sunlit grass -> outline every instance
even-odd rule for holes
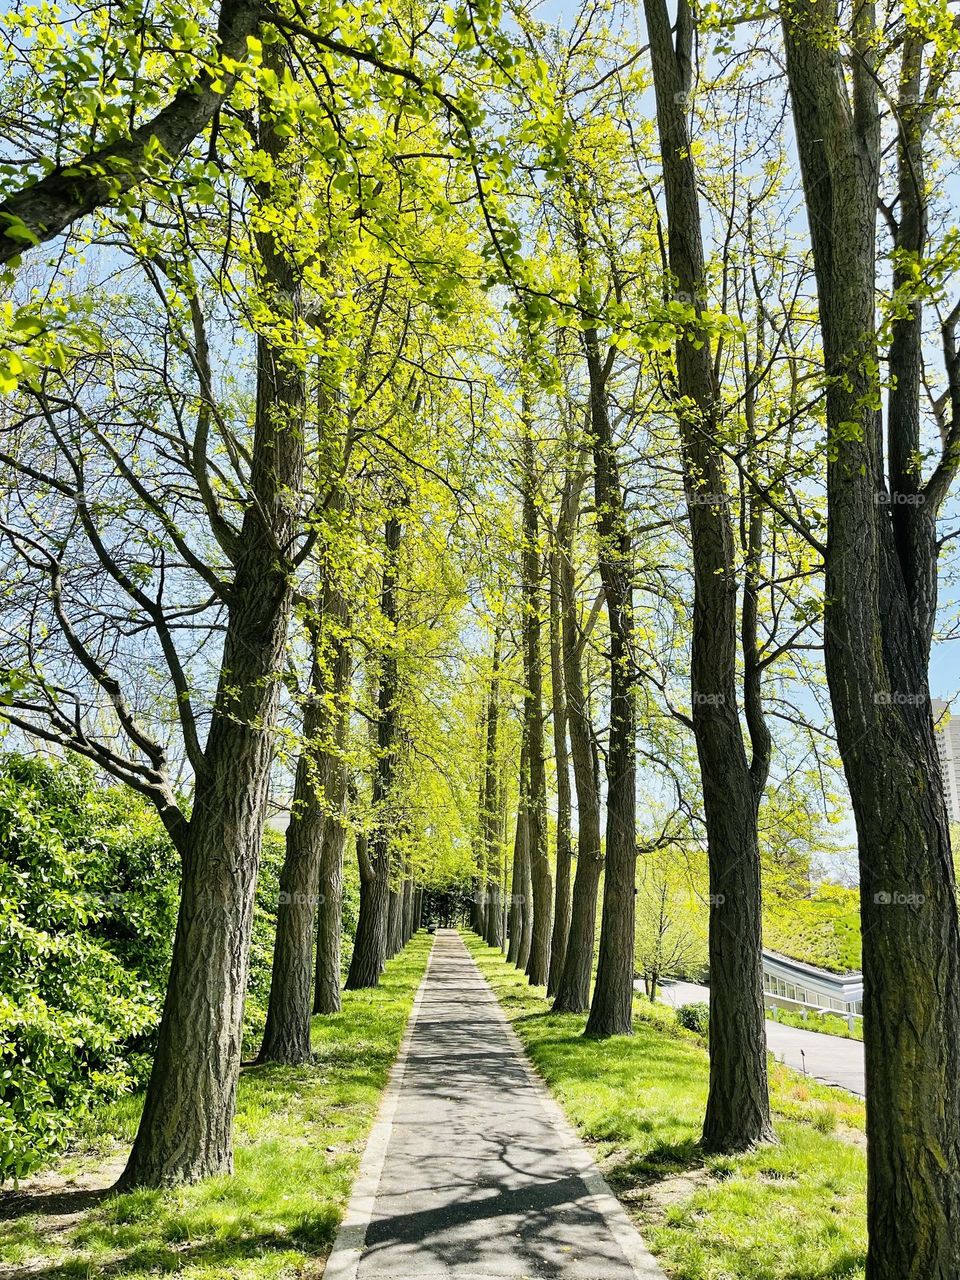
[[[771,1093],[779,1143],[739,1157],[704,1157],[698,1145],[707,1093],[708,1059],[701,1041],[675,1024],[671,1010],[637,1000],[634,1036],[598,1041],[583,1039],[584,1017],[551,1014],[542,993],[479,939],[465,933],[465,941],[501,1001],[534,1064],[586,1140],[593,1144],[606,1176],[627,1205],[667,1274],[680,1280],[858,1280],[863,1277],[865,1250],[865,1160],[862,1146],[863,1104],[852,1096],[809,1081],[778,1064],[771,1064]],[[851,1130],[849,1141],[831,1131]]]
[[[432,940],[422,933],[389,965],[378,990],[345,993],[342,1014],[313,1020],[314,1063],[304,1068],[264,1066],[242,1072],[235,1129],[235,1174],[188,1188],[109,1195],[73,1217],[68,1189],[45,1211],[0,1222],[0,1260],[52,1280],[114,1276],[145,1277],[173,1271],[187,1280],[279,1280],[318,1271],[336,1233],[365,1142],[421,980]],[[62,1167],[71,1176],[106,1158],[117,1139],[129,1141],[137,1123],[137,1100],[127,1100],[92,1118],[82,1136],[81,1150],[69,1156]]]

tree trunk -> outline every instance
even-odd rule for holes
[[[694,565],[694,614],[691,653],[692,716],[701,774],[708,845],[710,892],[710,1082],[702,1142],[706,1151],[735,1152],[773,1138],[768,1095],[763,999],[760,878],[757,815],[769,761],[769,737],[754,740],[753,761],[748,762],[740,719],[737,689],[737,570],[721,452],[716,440],[718,394],[711,345],[699,321],[705,301],[706,284],[695,166],[688,130],[686,96],[691,84],[693,20],[687,0],[680,0],[675,43],[665,0],[644,0],[653,67],[668,222],[669,270],[693,319],[689,332],[681,332],[676,348],[678,409],[686,497]],[[752,703],[748,727],[765,731],[758,696]]]
[[[483,921],[483,935],[489,946],[502,947],[502,907],[500,893],[502,850],[500,835],[500,808],[499,783],[500,650],[501,637],[499,629],[495,632],[487,710],[482,819],[482,834],[485,851],[486,883],[486,897]]]
[[[373,790],[374,824],[368,855],[365,848],[361,867],[360,910],[357,930],[346,989],[355,990],[378,985],[387,955],[388,908],[390,889],[390,835],[393,823],[390,811],[396,762],[395,758],[398,722],[398,664],[395,640],[391,634],[381,659],[377,696],[377,758],[374,770]],[[398,618],[398,577],[403,523],[392,513],[385,524],[385,556],[380,606],[385,623],[395,634]],[[358,857],[362,844],[358,838]]]
[[[507,961],[521,968],[526,962],[521,960],[524,943],[525,900],[527,871],[525,867],[527,834],[527,816],[528,770],[526,737],[524,732],[521,748],[519,786],[509,908],[508,940]]]
[[[555,996],[560,984],[564,964],[571,917],[571,792],[567,743],[567,719],[563,672],[559,570],[559,550],[555,548],[550,557],[550,640],[554,751],[557,779],[557,822],[555,903],[547,996]]]
[[[326,820],[322,798],[324,759],[309,744],[321,726],[316,723],[318,706],[322,708],[322,671],[316,657],[312,663],[310,699],[304,718],[305,741],[298,760],[283,866],[280,874],[277,919],[267,1017],[258,1062],[303,1063],[310,1060],[310,1018],[312,1006],[314,921]]]
[[[531,891],[529,907],[531,913],[529,950],[524,967],[532,985],[545,986],[548,981],[551,937],[552,887],[548,847],[541,636],[541,559],[538,546],[539,534],[536,463],[527,393],[524,393],[523,430],[523,532],[521,557],[522,575],[524,672],[526,688],[524,700],[525,735],[528,745],[529,788],[526,865],[529,869]]]
[[[293,568],[290,558],[300,521],[295,498],[302,490],[305,381],[302,369],[262,335],[257,339],[257,392],[249,487],[256,500],[247,503],[238,539],[222,661],[202,770],[197,778],[192,814],[182,850],[183,880],[171,966],[156,1051],[139,1127],[121,1183],[125,1189],[193,1181],[232,1171],[232,1125],[240,1063],[250,935],[278,703],[278,673],[282,664],[292,593]],[[301,316],[300,276],[268,234],[258,236],[262,291],[278,314],[288,316],[296,334]],[[265,124],[259,141],[269,153],[279,158],[283,145]]]
[[[554,1012],[584,1013],[589,1009],[599,887],[603,864],[600,829],[600,811],[597,752],[585,694],[577,620],[577,606],[572,544],[582,481],[569,476],[564,499],[563,538],[557,537],[560,545],[559,572],[564,678],[574,780],[577,796],[578,828],[577,864],[572,894],[571,919],[564,965],[553,1005]]]
[[[388,958],[391,958],[399,953],[403,946],[402,934],[403,887],[401,883],[399,887],[390,889],[388,903],[388,943],[387,950]]]
[[[892,515],[883,464],[883,443],[875,371],[879,365],[874,310],[877,273],[875,224],[880,156],[880,119],[873,65],[873,9],[857,10],[851,107],[838,48],[829,38],[837,16],[821,3],[811,13],[826,29],[788,2],[782,11],[788,76],[814,255],[827,379],[826,409],[828,430],[825,658],[838,739],[857,824],[863,946],[868,1184],[867,1280],[953,1280],[960,1272],[960,949],[953,863],[929,700],[928,663],[936,579],[936,548],[926,536],[910,537],[906,520]],[[893,355],[900,379],[889,406],[891,482],[895,484],[918,418],[919,379],[895,329]],[[956,471],[956,458],[946,454],[917,494],[913,521],[933,520]],[[948,363],[954,407],[953,432],[960,427],[960,383],[955,360]],[[913,144],[916,117],[908,110],[902,118],[900,147]],[[924,191],[922,170],[909,176],[910,185]],[[910,216],[908,193],[900,216]]]
[[[343,890],[343,864],[347,833],[345,817],[346,780],[344,775],[333,800],[336,805],[325,826],[321,862],[318,900],[316,954],[313,1007],[314,1014],[332,1014],[341,1010],[342,922]],[[337,772],[342,775],[346,772],[341,767]]]
[[[414,887],[412,877],[408,875],[404,882],[403,891],[403,901],[401,921],[401,947],[406,946],[413,934],[413,919]]]
[[[303,742],[297,768],[282,871],[267,1018],[258,1061],[297,1064],[310,1060],[310,1017],[313,1005],[312,992],[315,983],[314,940],[327,826],[337,820],[327,814],[338,763],[330,749],[331,732],[342,738],[343,711],[333,726],[324,696],[324,683],[335,701],[343,698],[350,667],[349,653],[341,632],[346,620],[345,603],[330,586],[323,587],[320,615],[309,628],[313,653],[308,692],[304,711]],[[336,986],[339,990],[339,938],[337,942]],[[326,664],[326,649],[333,650],[333,667]]]
[[[349,642],[346,636],[340,636],[335,643],[333,666],[334,695],[337,700],[337,717],[334,744],[337,752],[326,761],[325,779],[327,812],[320,863],[313,1012],[317,1014],[338,1013],[342,1004],[340,995],[342,951],[343,863],[347,834],[348,772],[343,756],[349,740],[350,710],[347,696],[352,664]]]
[[[599,570],[608,612],[610,647],[610,722],[607,764],[607,815],[605,871],[597,977],[585,1033],[593,1038],[632,1033],[636,857],[636,716],[634,702],[635,665],[633,651],[633,553],[623,491],[609,417],[606,384],[611,361],[601,362],[597,331],[589,326],[583,332],[590,389],[590,426],[594,465],[594,488],[599,540]]]
[[[357,929],[345,989],[358,990],[377,986],[387,959],[387,944],[389,881],[389,866],[382,860],[378,865],[369,856],[367,850],[367,837],[359,832],[356,839],[358,860],[360,867],[360,897]]]

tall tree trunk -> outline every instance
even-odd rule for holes
[[[313,1010],[315,1014],[339,1013],[341,1006],[343,875],[344,852],[347,838],[348,774],[345,756],[350,730],[350,705],[348,696],[352,667],[352,658],[348,636],[341,634],[334,640],[332,672],[336,719],[333,742],[334,750],[327,759],[325,773],[326,820],[321,854],[316,925],[316,950]],[[347,620],[346,605],[342,602],[342,622]]]
[[[526,885],[527,873],[525,866],[528,823],[528,794],[529,778],[526,736],[524,731],[521,747],[518,798],[510,893],[507,961],[521,968],[525,962],[521,960],[524,943],[524,926]]]
[[[412,876],[408,875],[404,881],[403,890],[403,902],[401,918],[401,945],[406,946],[413,934],[413,921],[414,887]]]
[[[310,1018],[316,974],[314,959],[315,921],[322,915],[327,921],[335,908],[337,919],[335,989],[339,1008],[339,901],[329,907],[325,901],[330,890],[341,897],[342,868],[324,867],[324,848],[329,836],[332,850],[338,846],[338,833],[328,828],[343,826],[331,802],[339,788],[335,776],[341,765],[332,746],[343,741],[347,716],[342,706],[350,671],[350,653],[342,631],[346,622],[346,607],[341,595],[328,585],[323,588],[320,615],[309,627],[312,650],[310,680],[304,711],[303,744],[297,766],[280,888],[268,1012],[258,1062],[276,1061],[295,1064],[310,1060]],[[331,716],[325,692],[338,708]],[[322,869],[330,883],[321,883]],[[334,943],[323,939],[329,951]]]
[[[310,1060],[310,1015],[312,1010],[314,907],[318,893],[326,814],[323,801],[325,758],[316,748],[316,736],[324,729],[323,673],[319,655],[319,636],[314,634],[309,693],[304,715],[304,742],[298,761],[289,823],[286,834],[285,857],[279,880],[279,898],[267,1017],[258,1060],[300,1064]]]
[[[590,390],[590,433],[594,467],[594,490],[599,540],[599,569],[607,608],[610,644],[610,723],[607,762],[607,813],[605,869],[597,977],[585,1032],[590,1037],[632,1033],[636,856],[636,735],[633,594],[633,550],[608,407],[607,382],[612,364],[612,352],[602,361],[597,330],[588,324],[582,332]]]
[[[686,496],[694,565],[694,612],[691,657],[692,715],[701,774],[708,847],[710,889],[710,1082],[703,1134],[704,1149],[722,1152],[743,1150],[773,1137],[768,1094],[763,998],[760,875],[757,815],[769,763],[769,737],[765,734],[757,682],[747,726],[762,729],[749,762],[744,745],[737,689],[737,569],[720,446],[716,441],[718,397],[711,346],[700,322],[706,287],[696,175],[687,122],[686,96],[692,81],[693,17],[687,0],[680,0],[675,42],[665,0],[644,0],[653,67],[668,222],[669,269],[681,300],[690,308],[694,323],[678,338],[676,386]]]
[[[556,884],[551,953],[547,996],[554,996],[559,987],[564,964],[571,916],[571,793],[567,739],[566,699],[563,679],[562,632],[559,568],[560,550],[554,547],[550,557],[550,643],[554,752],[557,780]]]
[[[345,986],[346,990],[358,990],[377,986],[387,959],[387,943],[389,880],[389,866],[382,859],[378,865],[370,856],[367,835],[357,832],[356,847],[360,876],[360,894],[358,920],[350,966]]]
[[[530,944],[525,969],[532,985],[546,985],[549,973],[552,905],[552,883],[549,860],[544,742],[543,679],[541,641],[541,558],[539,547],[536,462],[529,403],[525,392],[523,416],[523,531],[521,556],[522,576],[524,670],[526,690],[524,700],[525,734],[528,745],[529,786],[526,865],[529,869],[531,896]]]
[[[823,0],[802,12],[789,0],[781,9],[791,96],[814,254],[827,380],[826,408],[828,429],[825,657],[838,740],[857,824],[863,945],[868,1184],[868,1280],[951,1280],[960,1274],[960,943],[953,863],[929,700],[928,662],[936,589],[936,543],[921,527],[935,518],[957,467],[956,443],[960,435],[960,369],[950,322],[943,328],[953,415],[944,455],[923,485],[911,454],[919,417],[919,374],[902,327],[919,321],[919,305],[895,325],[891,354],[898,385],[888,403],[891,481],[919,500],[898,504],[898,489],[888,492],[875,370],[879,365],[874,311],[877,270],[875,231],[880,155],[880,118],[873,61],[876,36],[872,6],[856,9],[851,103],[839,46],[832,41],[837,11]],[[917,148],[920,102],[906,99],[899,117],[901,171],[909,169],[899,218],[917,217],[909,203],[926,190],[923,175],[903,152]],[[904,48],[902,66],[909,93],[911,49]],[[898,505],[912,508],[911,514],[892,515]],[[922,249],[922,228],[912,233]]]
[[[387,954],[390,959],[399,953],[403,946],[402,935],[403,881],[396,888],[390,888],[388,906],[388,939]]]
[[[487,873],[486,864],[487,854],[485,838],[485,825],[486,770],[485,763],[479,771],[479,778],[477,804],[477,828],[474,840],[474,853],[476,864],[476,873],[473,879],[470,908],[471,928],[479,935],[483,935],[486,913],[486,887]],[[488,708],[483,706],[479,727],[479,737],[485,752],[487,739],[486,720]]]
[[[486,898],[483,922],[483,934],[488,945],[502,947],[502,906],[500,898],[500,885],[502,850],[500,836],[500,801],[498,784],[500,691],[500,648],[501,638],[499,628],[495,633],[487,709],[482,820],[482,835],[485,851],[486,883]]]
[[[562,624],[562,650],[567,711],[578,816],[577,864],[572,894],[571,921],[564,964],[553,1006],[555,1012],[586,1012],[589,1008],[599,887],[603,864],[601,841],[597,751],[585,693],[581,659],[581,639],[578,632],[573,543],[582,480],[568,476],[561,522],[563,535],[558,537],[560,555],[558,567]]]
[[[251,501],[247,504],[237,542],[222,661],[202,770],[197,776],[192,814],[182,845],[183,879],[170,973],[154,1059],[139,1128],[120,1184],[125,1188],[187,1182],[232,1171],[232,1127],[242,1042],[242,1024],[253,906],[278,704],[278,674],[282,665],[292,593],[294,543],[299,526],[298,504],[304,468],[303,433],[305,382],[303,371],[268,335],[257,339],[257,392],[250,476]],[[262,291],[278,315],[287,316],[295,334],[301,322],[300,273],[268,233],[258,236]],[[283,147],[267,119],[262,122],[260,145],[279,161]]]
[[[361,865],[360,908],[358,925],[346,988],[352,990],[377,986],[386,961],[392,820],[390,812],[396,761],[399,679],[395,637],[391,634],[381,658],[377,697],[377,755],[373,783],[373,831]],[[382,615],[391,632],[395,634],[398,617],[398,579],[402,524],[397,514],[391,514],[385,523],[385,555],[380,605]],[[358,857],[361,846],[358,839]]]
[[[325,826],[321,858],[317,918],[313,1008],[314,1014],[332,1014],[341,1010],[342,916],[343,896],[343,866],[347,832],[345,807],[347,790],[345,772],[341,762],[336,762],[333,789],[327,793],[331,810]]]

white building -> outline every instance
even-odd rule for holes
[[[950,823],[960,823],[960,714],[951,715],[949,705],[938,699],[933,699],[932,704],[935,734],[940,760],[946,802]]]
[[[849,1017],[862,1015],[863,977],[861,972],[838,974],[763,949],[763,978],[766,1008],[776,1007],[788,1009],[810,1009],[841,1014]]]

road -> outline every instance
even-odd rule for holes
[[[779,1061],[824,1083],[841,1087],[861,1097],[865,1097],[865,1077],[863,1043],[858,1041],[797,1028],[766,1020],[767,1047]],[[695,1002],[709,1002],[709,987],[687,982],[675,982],[662,987],[661,1000],[674,1007]]]

